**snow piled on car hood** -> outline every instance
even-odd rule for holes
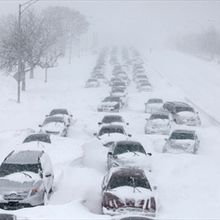
[[[31,172],[26,171],[22,172],[19,172],[8,175],[0,178],[0,182],[2,180],[7,180],[17,182],[23,183],[26,182],[32,182],[40,179],[40,178],[39,174],[38,174]]]

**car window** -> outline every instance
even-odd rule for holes
[[[99,133],[100,136],[106,134],[114,133],[118,133],[125,134],[125,132],[123,128],[121,127],[104,127],[103,129],[102,127]]]
[[[194,140],[194,134],[192,133],[186,133],[182,132],[182,133],[173,132],[171,135],[170,139],[174,139],[178,140],[179,138],[179,140],[190,139]]]
[[[28,142],[38,141],[47,143],[51,143],[50,137],[48,135],[42,134],[34,134],[29,136],[22,142],[25,143],[30,143]]]
[[[114,155],[122,154],[128,152],[140,152],[146,154],[146,153],[142,145],[138,143],[128,143],[126,144],[117,144],[114,150]]]

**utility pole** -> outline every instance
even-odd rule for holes
[[[21,39],[22,41],[21,34],[22,36],[21,29],[21,9],[22,5],[20,4],[19,4],[18,21],[18,42],[19,40],[18,45],[18,76],[17,85],[18,83],[17,87],[18,91],[17,92],[17,103],[20,103],[20,99],[21,87],[20,89],[21,85],[21,71],[22,67],[21,69],[22,61],[22,50]]]

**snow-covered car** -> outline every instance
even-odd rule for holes
[[[86,81],[85,88],[96,88],[100,86],[100,84],[98,80],[93,78],[92,78],[90,79],[89,79]]]
[[[123,105],[122,101],[120,97],[112,96],[108,96],[110,97],[106,97],[101,103],[98,107],[98,111],[101,112],[119,112]]]
[[[101,125],[108,124],[106,125],[111,124],[120,124],[124,126],[129,125],[129,124],[130,123],[126,122],[125,121],[121,115],[115,115],[111,114],[113,115],[105,115],[101,121],[102,122],[98,122],[98,125]]]
[[[32,134],[28,136],[24,139],[23,143],[38,142],[42,142],[50,144],[51,142],[50,135],[43,133],[34,133],[36,134]]]
[[[53,189],[53,184],[54,176],[51,162],[49,157],[44,151],[40,150],[25,150],[23,151],[13,151],[7,156],[3,162],[0,167],[0,207],[4,209],[14,209],[26,207],[31,207],[46,204],[48,198]]]
[[[40,128],[41,126],[40,132],[48,134],[51,134],[66,137],[68,132],[68,128],[69,124],[68,125],[64,117],[58,116],[53,116],[51,117],[47,117],[44,121],[42,125],[39,125]]]
[[[111,92],[110,95],[116,97],[120,97],[120,99],[121,99],[124,106],[127,106],[128,102],[128,96],[127,96],[128,94],[126,90],[121,88],[115,87],[113,87]]]
[[[0,216],[0,220],[17,220],[17,219],[16,215],[12,214],[1,213]]]
[[[174,130],[171,134],[169,138],[167,139],[165,144],[163,148],[163,152],[166,153],[166,152],[171,153],[197,153],[199,146],[200,142],[197,135],[195,131],[191,130]]]
[[[102,210],[104,214],[112,215],[125,214],[129,213],[148,216],[156,216],[157,209],[156,200],[153,190],[143,170],[139,168],[133,167],[119,167],[110,169],[108,173],[104,177],[102,185]]]
[[[148,100],[145,104],[145,113],[150,113],[150,114],[160,111],[161,107],[162,109],[163,104],[163,100],[159,98],[152,98]]]
[[[141,81],[143,82],[139,82],[137,85],[137,90],[140,92],[151,92],[152,90],[152,86],[149,82],[145,81]]]
[[[100,129],[98,133],[94,133],[94,137],[95,136],[102,142],[103,146],[108,147],[110,147],[115,141],[122,140],[127,140],[130,136],[131,138],[131,134],[128,134],[128,133],[124,127],[124,126],[116,124],[111,124],[107,125],[103,125]]]
[[[145,134],[169,134],[171,129],[171,122],[169,114],[165,112],[157,112],[159,113],[154,113],[150,115],[150,117],[146,119],[145,130]]]
[[[176,124],[184,124],[190,126],[199,126],[201,125],[201,121],[198,112],[194,112],[196,111],[190,106],[176,106],[173,113],[172,112],[173,119]]]
[[[199,126],[201,125],[201,121],[198,112],[197,112],[188,104],[184,102],[177,102],[173,101],[175,102],[168,102],[164,103],[163,108],[171,113],[174,121],[177,124],[183,124],[191,126]]]
[[[147,167],[150,172],[151,170],[151,165],[148,156],[149,156],[153,155],[151,153],[147,153],[141,143],[139,142],[127,140],[128,141],[119,141],[113,144],[110,148],[107,157],[107,165],[108,169],[119,166],[143,166],[143,165]]]
[[[53,109],[48,116],[47,114],[46,117],[58,116],[65,117],[63,118],[67,121],[65,122],[70,125],[72,122],[73,115],[69,113],[67,109],[62,109],[63,108],[59,109]]]
[[[95,133],[93,134],[99,138],[101,138],[101,137],[106,135],[109,136],[112,134],[115,134],[116,133],[128,136],[132,136],[129,134],[128,135],[123,125],[114,124],[111,124],[107,125],[103,125],[100,129],[98,133]]]

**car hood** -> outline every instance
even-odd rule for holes
[[[102,107],[103,106],[114,106],[118,104],[118,102],[102,102],[100,106]]]
[[[193,112],[187,111],[183,111],[178,113],[177,114],[177,115],[183,118],[195,118],[196,116],[197,115]]]
[[[165,119],[156,119],[152,120],[149,120],[149,124],[154,125],[168,125],[169,124],[169,120]]]
[[[137,166],[141,165],[146,164],[147,160],[147,158],[146,154],[140,153],[142,152],[128,152],[121,154],[117,155],[117,158],[115,160],[117,164],[118,162],[118,164],[123,166],[124,165],[137,165]]]
[[[139,187],[135,187],[125,186],[121,186],[108,191],[110,193],[116,196],[121,199],[125,204],[127,200],[134,201],[134,203],[138,203],[141,200],[146,200],[153,196],[153,194],[151,190],[145,188]]]
[[[185,139],[183,140],[171,140],[170,142],[171,146],[176,146],[176,145],[185,147],[192,146],[195,144],[195,141],[190,139]]]
[[[57,132],[61,131],[64,127],[64,124],[62,123],[53,122],[49,123],[43,126],[42,128],[47,131]]]
[[[0,178],[0,193],[5,193],[21,191],[25,191],[29,190],[33,187],[34,183],[41,179],[40,178],[38,174],[31,172],[25,172],[23,173],[16,173],[5,176]]]

